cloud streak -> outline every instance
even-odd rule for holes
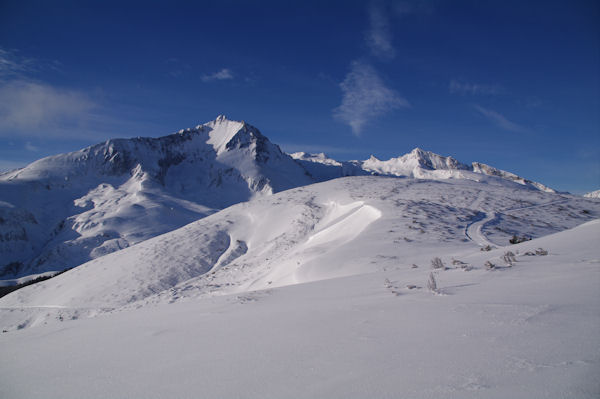
[[[91,112],[95,106],[94,102],[85,95],[76,91],[56,88],[46,84],[24,80],[14,80],[0,86],[0,136],[7,137],[16,134],[27,136],[42,136],[51,131],[59,130],[67,127],[73,130],[84,125],[85,121],[91,119]]]
[[[473,83],[466,82],[462,82],[455,80],[451,80],[449,84],[449,92],[453,94],[470,95],[497,95],[502,93],[502,89],[498,86]]]
[[[511,121],[501,114],[493,110],[487,109],[478,105],[474,105],[474,108],[482,115],[499,127],[505,130],[513,132],[524,133],[529,131],[529,129]]]
[[[388,88],[384,83],[374,68],[365,62],[355,61],[351,65],[351,69],[340,86],[342,90],[343,96],[341,105],[333,110],[333,116],[338,120],[350,126],[355,135],[360,135],[365,124],[373,118],[384,114],[392,110],[404,107],[410,107],[409,102],[392,89]]]
[[[36,70],[36,64],[35,60],[17,55],[14,51],[10,51],[0,48],[0,78],[11,78],[22,76],[22,75]]]
[[[208,75],[203,75],[201,78],[203,82],[208,82],[224,80],[230,80],[234,78],[234,76],[230,69],[226,68],[224,68],[212,74]]]
[[[366,42],[372,54],[383,59],[390,59],[395,57],[395,50],[392,44],[392,38],[389,18],[384,7],[380,4],[371,3],[368,9],[369,21],[369,27],[365,37]]]
[[[30,142],[26,142],[24,148],[28,151],[33,152],[37,152],[41,149],[40,148],[34,145]]]

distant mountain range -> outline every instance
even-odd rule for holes
[[[600,190],[597,190],[584,194],[584,197],[589,198],[600,198]]]
[[[338,161],[328,158],[323,154],[285,153],[251,125],[220,116],[213,121],[160,138],[114,139],[73,152],[41,159],[23,168],[0,175],[0,281],[64,270],[178,228],[234,204],[293,188],[345,176],[373,175],[441,180],[464,179],[492,185],[552,192],[556,191],[541,184],[481,163],[463,164],[451,157],[444,157],[418,148],[405,155],[385,161],[373,157],[364,161]]]

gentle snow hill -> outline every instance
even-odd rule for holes
[[[243,122],[232,121],[220,116],[214,121],[161,138],[114,139],[75,152],[44,158],[19,170],[0,175],[0,278],[17,277],[69,268],[175,229],[230,205],[245,201],[258,195],[265,195],[314,182],[302,167],[253,127]]]
[[[597,190],[584,194],[584,197],[589,198],[600,198],[600,190]]]
[[[596,220],[575,228],[505,248],[484,252],[469,243],[432,252],[424,237],[422,259],[438,253],[450,269],[433,271],[440,294],[433,294],[425,288],[430,269],[425,263],[414,269],[403,261],[404,246],[389,240],[372,253],[371,273],[151,307],[85,320],[66,320],[57,324],[0,334],[0,396],[4,398],[52,399],[124,397],[175,398],[398,398],[599,398],[598,372],[600,368],[600,252],[597,244],[600,237],[600,222]],[[372,244],[380,238],[389,207],[351,242],[365,250],[363,239]],[[386,180],[378,180],[373,198],[392,194]],[[516,262],[510,267],[500,259],[507,248],[515,252]],[[540,195],[531,211],[543,215],[543,201],[557,197]],[[337,263],[351,263],[356,253],[337,252]],[[428,220],[427,235],[435,232],[436,218],[416,217],[420,221]],[[410,220],[397,219],[398,225],[388,238],[394,238]],[[304,192],[317,194],[316,201],[325,199],[322,185]],[[414,189],[440,187],[448,183],[411,184]],[[453,257],[474,267],[470,271],[450,262]],[[548,251],[547,256],[525,255],[541,247]],[[454,183],[458,191],[469,191],[472,184]],[[560,211],[551,204],[550,219],[560,218]],[[499,265],[494,271],[482,267],[487,260]],[[330,211],[332,216],[350,213],[348,208]],[[510,198],[503,198],[495,206],[512,204]],[[414,209],[418,213],[434,209],[435,202],[429,207]],[[397,260],[376,256],[395,254]],[[373,200],[364,204],[375,207],[380,202]],[[328,269],[330,259],[319,266]]]
[[[499,185],[487,185],[467,180],[435,181],[364,176],[338,179],[287,191],[235,205],[172,232],[147,240],[129,248],[93,260],[50,280],[21,289],[0,299],[0,328],[11,330],[123,309],[217,295],[246,292],[274,287],[379,271],[400,266],[408,267],[414,263],[426,268],[434,255],[461,254],[479,249],[482,244],[507,245],[513,235],[538,237],[566,229],[600,216],[600,203],[582,198],[533,190],[514,184],[509,188]]]

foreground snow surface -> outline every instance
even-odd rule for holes
[[[580,224],[599,212],[595,201],[530,190],[512,190],[465,181],[438,182],[366,177],[353,177],[301,188],[234,206],[175,231],[87,263],[60,276],[20,290],[0,299],[0,326],[10,331],[0,335],[0,397],[15,398],[180,398],[191,397],[262,398],[366,397],[457,398],[591,398],[600,396],[600,249],[600,220]],[[512,233],[541,237],[503,248]],[[448,268],[431,270],[431,257],[439,255]],[[426,289],[430,271],[437,281],[438,292]],[[516,254],[512,267],[501,258],[508,249]],[[498,246],[490,251],[480,251],[480,245]],[[497,265],[490,271],[483,266],[487,260]],[[548,255],[535,255],[539,247],[548,251]]]
[[[218,397],[237,398],[382,397],[590,398],[599,396],[600,345],[599,288],[600,253],[596,248],[600,234],[600,222],[591,222],[577,228],[512,247],[522,252],[542,246],[550,251],[548,256],[519,256],[513,267],[490,271],[478,269],[467,272],[454,269],[437,272],[439,296],[421,289],[407,289],[406,284],[425,285],[419,269],[397,269],[253,292],[141,309],[107,316],[6,333],[1,336],[0,396],[10,398],[144,397],[149,398]],[[467,255],[463,260],[476,264],[497,254],[492,252]]]

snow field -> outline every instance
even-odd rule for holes
[[[600,235],[600,222],[591,222],[571,230],[509,247],[519,253],[515,266],[489,271],[479,267],[467,273],[457,268],[435,272],[442,295],[435,295],[422,288],[406,288],[411,283],[424,288],[428,271],[403,267],[258,291],[155,306],[91,319],[72,321],[0,335],[3,353],[0,369],[0,394],[4,397],[51,398],[102,397],[226,397],[307,398],[312,397],[353,398],[375,397],[458,398],[501,398],[598,397],[600,386],[595,377],[600,366],[599,266],[600,255],[594,245]],[[461,259],[477,265],[500,256],[503,248],[487,252],[469,250]],[[540,247],[550,250],[547,256],[525,256],[525,252]]]
[[[431,259],[435,256],[459,256],[479,250],[481,244],[506,245],[513,232],[505,227],[505,217],[478,219],[481,214],[502,215],[502,210],[522,208],[526,199],[527,213],[518,220],[518,226],[525,226],[524,231],[534,237],[575,226],[598,209],[597,203],[532,190],[512,191],[499,186],[483,186],[477,183],[461,180],[445,182],[370,177],[344,178],[295,189],[233,206],[174,231],[91,261],[52,279],[19,290],[0,299],[0,328],[11,330],[103,313],[227,294],[239,293],[331,278],[418,266],[417,272],[426,280]],[[574,217],[552,215],[553,206],[571,207]],[[545,219],[545,224],[531,229],[538,219]],[[587,214],[577,211],[584,206],[590,208]],[[496,232],[505,232],[501,240]],[[494,231],[493,239],[486,234]],[[483,263],[471,267],[483,267]]]

